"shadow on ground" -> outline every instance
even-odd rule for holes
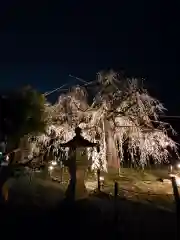
[[[19,239],[31,238],[36,239],[42,238],[43,239],[55,238],[76,239],[80,238],[87,239],[141,239],[145,240],[168,239],[176,239],[176,213],[158,209],[154,206],[146,204],[134,202],[126,199],[118,198],[116,202],[106,194],[91,194],[88,200],[80,201],[75,204],[71,204],[63,200],[64,196],[64,192],[58,185],[51,182],[38,180],[29,182],[28,178],[22,178],[12,183],[8,204],[0,206],[1,236],[11,239],[11,237]]]
[[[58,206],[52,207],[41,207],[33,205],[17,206],[12,203],[1,206],[1,234],[7,238],[13,237],[19,239],[30,238],[37,239],[41,238],[46,239],[55,237],[58,238],[75,239],[80,237],[97,239],[114,239],[117,237],[123,239],[176,239],[176,221],[175,214],[151,208],[146,205],[135,203],[125,200],[118,200],[116,211],[119,220],[115,223],[114,214],[114,200],[102,199],[95,197],[89,200],[80,201],[75,204],[71,204],[65,201],[60,202]]]

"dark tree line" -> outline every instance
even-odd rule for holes
[[[44,111],[44,107],[45,99],[43,95],[39,93],[35,90],[30,87],[26,87],[19,90],[7,93],[6,95],[0,96],[0,129],[1,139],[7,139],[11,144],[16,145],[19,143],[20,138],[27,134],[32,133],[43,132],[46,124],[45,120]]]
[[[12,152],[9,164],[7,167],[0,166],[0,193],[2,193],[1,190],[4,184],[7,180],[9,176],[13,173],[13,168],[20,167],[13,163],[13,158],[14,152],[18,147],[21,139],[24,135],[42,132],[45,131],[46,122],[46,118],[44,109],[45,103],[45,99],[43,95],[39,93],[31,87],[24,87],[24,88],[11,92],[5,94],[0,96],[0,141],[7,141],[7,146],[6,153]],[[27,165],[31,163],[24,164],[26,165],[21,164],[22,167]]]

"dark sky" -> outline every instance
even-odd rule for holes
[[[59,1],[60,3],[53,4],[52,1],[19,1],[7,0],[0,4],[0,88],[15,88],[28,83],[42,91],[46,91],[60,86],[64,83],[71,80],[68,76],[70,74],[89,80],[94,79],[96,72],[103,69],[112,68],[125,71],[127,75],[142,77],[146,78],[146,84],[165,104],[170,109],[170,113],[180,114],[179,73],[180,66],[178,53],[179,47],[179,36],[178,9],[172,1],[134,1],[125,0],[115,5],[113,1],[107,1],[107,5],[102,1],[94,1],[98,4],[93,4],[93,1],[74,1]]]

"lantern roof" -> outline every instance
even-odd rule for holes
[[[61,147],[68,147],[72,148],[85,147],[93,147],[97,146],[97,143],[93,143],[85,139],[81,136],[81,128],[77,127],[75,130],[76,135],[75,136],[73,139],[66,143],[62,144],[61,143]]]

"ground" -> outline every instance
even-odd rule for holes
[[[70,223],[79,224],[77,228],[80,230],[83,223],[85,225],[85,220],[100,223],[100,225],[95,224],[103,236],[102,238],[109,236],[108,239],[114,239],[113,235],[115,231],[122,239],[138,238],[149,239],[167,238],[176,239],[176,217],[171,188],[171,184],[165,183],[157,182],[157,178],[162,177],[159,175],[166,174],[166,171],[155,171],[137,172],[132,169],[121,169],[120,177],[114,174],[105,175],[105,186],[103,191],[108,192],[113,192],[113,181],[116,180],[119,184],[119,196],[115,202],[113,198],[104,197],[103,194],[101,197],[91,194],[90,197],[89,202],[85,204],[80,203],[80,207],[73,211],[68,207],[60,207],[66,212],[61,214],[56,210],[51,217],[48,216],[42,218],[47,219],[45,224],[43,222],[43,228],[46,229],[45,225],[48,224],[48,228],[50,228],[50,224],[56,225],[55,229],[60,226],[64,229],[67,225],[63,221]],[[67,185],[67,172],[64,175],[64,184],[60,184],[49,179],[45,180],[40,177],[37,173],[33,176],[24,176],[17,179],[9,179],[8,184],[10,188],[10,196],[9,203],[18,206],[22,209],[22,206],[35,206],[42,209],[56,208],[63,199],[65,189]],[[40,220],[37,220],[37,213],[35,213],[35,218],[32,212],[27,213],[27,210],[22,210],[25,215],[28,219],[30,225],[39,223]],[[86,181],[90,185],[94,184],[94,188],[96,185],[94,175],[90,174]],[[24,225],[27,220],[22,220],[18,225]],[[93,232],[88,221],[86,226],[89,226],[88,231]],[[113,221],[116,213],[118,217],[116,222]],[[92,188],[88,190],[92,193]],[[81,211],[86,213],[81,215]],[[92,210],[96,208],[100,210]],[[8,219],[8,214],[5,215]],[[83,222],[80,223],[80,218]],[[58,175],[56,171],[56,177]]]
[[[134,169],[128,168],[122,168],[119,176],[119,173],[110,172],[102,175],[104,175],[105,182],[102,191],[113,194],[114,192],[114,181],[118,182],[119,190],[119,195],[123,198],[133,201],[138,202],[142,202],[146,204],[150,204],[155,206],[159,208],[165,209],[169,211],[175,211],[174,199],[173,195],[171,181],[167,179],[170,177],[168,175],[168,170],[166,167],[164,168],[147,169],[144,171],[140,170],[138,171]],[[96,178],[94,174],[88,173],[86,180],[86,185],[89,190],[92,191],[97,187],[97,182]],[[60,174],[58,168],[52,174],[54,178],[59,179]],[[63,179],[65,182],[65,186],[69,177],[67,172],[65,171],[63,175]],[[163,182],[157,181],[160,179],[166,179],[168,180]]]
[[[174,199],[173,195],[171,182],[170,180],[168,181],[168,177],[167,169],[159,169],[147,170],[143,172],[141,171],[136,171],[132,169],[125,168],[121,170],[120,175],[115,178],[119,185],[119,194],[124,197],[128,199],[130,199],[137,202],[142,202],[148,204],[152,204],[160,208],[165,208],[168,210],[173,211],[174,209]],[[113,184],[114,177],[109,176],[107,183],[109,183],[107,185]],[[166,177],[167,181],[163,182],[159,181],[159,179],[164,179]]]

